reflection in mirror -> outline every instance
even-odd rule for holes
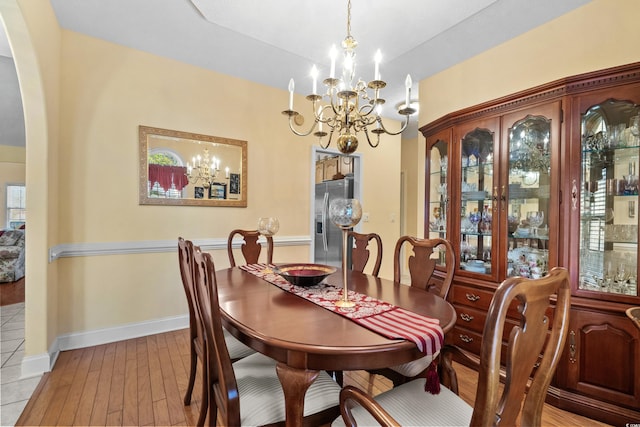
[[[225,138],[143,126],[139,126],[140,177],[139,182],[139,204],[156,205],[221,206],[247,207],[247,142]]]

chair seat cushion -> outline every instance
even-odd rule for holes
[[[255,350],[242,343],[229,332],[227,330],[223,330],[225,340],[231,360],[238,360],[255,353]]]
[[[471,419],[473,408],[457,395],[443,386],[439,394],[434,395],[424,391],[425,379],[419,378],[394,388],[375,397],[376,401],[402,426],[469,426]],[[356,406],[353,410],[353,414],[359,426],[373,426],[378,424],[372,416],[360,406]],[[344,426],[344,420],[340,417],[332,423],[332,427]]]
[[[259,353],[255,353],[238,361],[233,364],[240,400],[241,425],[254,426],[280,422],[286,420],[284,394],[276,372],[276,361]],[[339,405],[339,393],[341,388],[325,371],[321,371],[316,379],[309,388],[305,396],[304,411],[304,417],[324,410]]]
[[[435,355],[425,356],[416,360],[402,364],[390,367],[390,369],[403,375],[403,376],[411,378],[416,376],[425,370],[430,365],[432,361],[438,357],[439,351],[434,354]]]

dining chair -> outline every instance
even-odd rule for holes
[[[243,240],[241,250],[246,264],[253,264],[258,263],[262,247],[258,240],[261,234],[258,230],[249,230],[235,229],[229,234],[227,247],[230,265],[232,267],[236,266],[233,250],[233,241],[236,236],[241,236]],[[267,263],[272,265],[273,249],[273,240],[272,236],[265,236],[267,243]]]
[[[222,336],[223,332],[221,312],[219,305],[214,265],[210,254],[195,250],[194,254],[197,301],[205,337],[205,350],[210,376],[208,382],[212,388],[209,393],[209,425],[215,426],[218,419],[224,426],[250,426],[267,425],[284,422],[286,413],[284,393],[276,372],[276,361],[260,353],[256,353],[232,364],[226,343]],[[325,425],[339,415],[339,393],[341,388],[326,372],[321,371],[306,393],[304,405],[305,425]]]
[[[455,255],[453,247],[449,241],[441,238],[427,239],[421,239],[410,236],[402,236],[397,241],[394,252],[394,282],[398,284],[401,282],[401,267],[404,256],[402,250],[404,246],[413,248],[413,254],[408,259],[408,265],[411,285],[436,294],[446,300],[453,280]],[[426,377],[430,370],[437,372],[435,361],[440,354],[437,352],[430,356],[426,356],[417,360],[390,367],[367,371],[371,374],[381,375],[391,380],[395,386],[419,377]],[[442,279],[433,276],[440,258],[433,258],[434,253],[442,254],[444,251],[444,275]]]
[[[394,282],[401,283],[401,271],[403,263],[403,247],[410,246],[413,251],[413,255],[409,256],[407,262],[409,273],[411,286],[415,286],[428,291],[433,292],[446,300],[453,279],[455,254],[453,247],[449,241],[441,238],[427,239],[422,239],[411,236],[402,236],[397,241],[394,252]],[[432,256],[435,254],[441,255],[444,251],[444,277],[441,279],[433,275],[440,259]]]
[[[368,248],[371,241],[376,241],[376,259],[371,274],[374,276],[378,276],[381,265],[383,251],[382,250],[382,240],[378,234],[374,233],[363,234],[351,230],[346,234],[353,239],[353,244],[351,252],[351,257],[352,269],[363,273],[370,256],[370,251]]]
[[[383,393],[373,398],[356,387],[346,386],[341,393],[341,419],[336,420],[333,425],[370,425],[374,422],[384,426],[411,425],[472,425],[476,426],[515,425],[519,416],[519,425],[540,426],[543,406],[549,385],[556,369],[566,339],[569,326],[570,294],[569,277],[567,269],[556,267],[546,276],[537,280],[518,277],[507,278],[497,289],[488,310],[484,328],[475,401],[473,407],[445,387],[436,395],[424,392],[424,379],[417,379]],[[511,328],[505,352],[503,341],[506,319],[510,304],[515,300],[518,304],[518,310],[521,316],[520,323]],[[504,355],[505,386],[500,388],[501,355]],[[552,318],[546,317],[552,295],[557,295]]]
[[[181,237],[178,237],[178,253],[180,272],[183,286],[187,299],[189,314],[190,344],[190,370],[188,386],[184,398],[184,405],[190,405],[196,377],[198,359],[201,362],[203,374],[202,389],[202,401],[198,424],[203,425],[207,413],[208,393],[209,387],[207,387],[205,379],[207,368],[203,361],[205,360],[203,350],[205,346],[204,341],[204,335],[196,306],[195,297],[196,299],[193,264],[193,255],[195,248],[192,242]],[[224,338],[227,343],[232,360],[238,360],[255,352],[254,350],[239,341],[228,332],[224,330]]]

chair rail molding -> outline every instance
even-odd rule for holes
[[[49,248],[49,261],[50,263],[60,258],[69,257],[75,257],[128,254],[159,253],[175,252],[177,249],[177,236],[176,239],[168,240],[159,240],[116,242],[101,242],[67,243],[57,245]],[[310,246],[312,241],[311,236],[281,236],[274,239],[274,246]],[[204,250],[227,250],[227,238],[203,238],[201,239],[192,239],[195,245],[199,246]],[[239,248],[242,242],[240,239],[233,241],[233,248]],[[266,242],[265,238],[261,238],[260,242]]]

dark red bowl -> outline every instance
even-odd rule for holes
[[[296,264],[288,264],[280,265],[273,271],[281,276],[294,285],[305,287],[313,286],[319,283],[331,274],[332,274],[338,270],[334,267],[326,265],[306,263],[298,263]]]

